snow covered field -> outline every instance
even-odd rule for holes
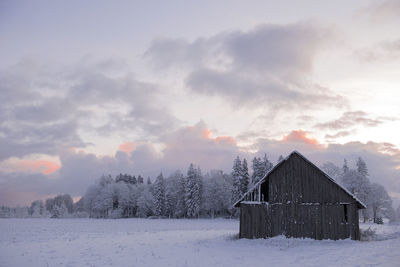
[[[400,266],[400,226],[379,225],[378,236],[382,241],[357,242],[349,240],[334,241],[330,240],[320,241],[305,239],[286,239],[282,237],[267,239],[250,240],[236,239],[239,225],[238,220],[226,220],[222,219],[210,220],[126,219],[113,220],[95,219],[0,219],[0,266],[166,266],[322,266]],[[363,229],[369,225],[362,225]]]

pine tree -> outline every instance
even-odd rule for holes
[[[130,175],[129,183],[131,184],[135,184],[133,185],[137,184],[137,177],[136,179],[135,175],[131,176]]]
[[[273,164],[269,161],[267,156],[265,152],[261,165],[262,171],[262,175],[261,179],[262,178],[273,168]]]
[[[347,161],[348,160],[344,159],[344,163],[342,169],[343,173],[347,173],[349,170],[348,163],[347,165]]]
[[[186,195],[185,191],[186,185],[185,177],[180,173],[178,183],[177,198],[177,202],[175,214],[178,217],[183,217],[185,216],[187,211],[186,209],[185,198],[186,200]]]
[[[250,178],[249,176],[248,169],[247,160],[245,159],[243,159],[243,161],[241,169],[240,181],[239,190],[241,195],[245,194],[247,192]]]
[[[268,158],[265,152],[263,159],[255,157],[252,162],[253,173],[252,176],[252,183],[253,185],[257,183],[260,180],[272,169],[273,165],[268,159]]]
[[[144,180],[142,176],[140,174],[137,179],[137,183],[139,184],[143,184],[144,182]]]
[[[201,180],[199,170],[195,168],[194,164],[190,164],[187,174],[185,185],[185,195],[186,213],[188,217],[194,217],[199,215],[201,203]]]
[[[360,157],[358,157],[358,160],[356,164],[357,166],[357,171],[362,175],[365,177],[369,176],[367,166],[364,160]]]
[[[196,186],[197,192],[195,195],[195,208],[197,216],[201,213],[200,212],[202,204],[203,186],[203,181],[202,174],[201,170],[199,166],[197,166],[196,173]]]
[[[283,156],[281,154],[278,159],[278,163],[282,161],[283,160],[284,160]]]
[[[239,157],[237,157],[234,161],[231,174],[233,182],[232,195],[232,203],[236,202],[240,197],[241,195],[241,181],[242,169],[242,165]]]
[[[260,178],[261,180],[260,163],[261,159],[260,158],[254,157],[252,161],[252,168],[253,170],[251,182],[253,186],[255,184],[259,181]]]
[[[147,185],[151,185],[152,183],[150,177],[148,177],[147,180]]]
[[[166,202],[165,193],[165,186],[164,179],[162,173],[160,173],[160,174],[156,179],[154,186],[155,188],[154,192],[155,206],[155,213],[157,216],[161,216],[165,215],[165,206]]]

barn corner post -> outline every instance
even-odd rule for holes
[[[341,239],[350,238],[354,240],[360,240],[358,215],[358,210],[366,207],[357,198],[342,187],[315,165],[295,150],[285,159],[281,161],[242,197],[236,202],[235,207],[240,207],[240,221],[239,238],[265,238],[283,234],[288,237],[306,237],[316,239]]]

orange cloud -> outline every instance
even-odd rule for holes
[[[319,145],[319,143],[317,139],[313,138],[308,136],[306,131],[299,129],[300,130],[295,130],[286,135],[283,136],[283,141],[287,142],[291,142],[304,143],[314,145]]]
[[[203,137],[207,138],[208,139],[212,139],[212,132],[211,131],[207,129],[203,129]]]
[[[19,171],[27,171],[40,172],[44,174],[48,174],[52,173],[56,171],[61,167],[58,163],[50,161],[44,160],[22,160],[16,164],[16,168],[17,167]]]
[[[235,139],[233,137],[229,136],[220,136],[215,138],[215,142],[218,144],[232,144],[237,145],[237,143]]]
[[[120,145],[118,149],[119,150],[124,152],[128,154],[129,154],[134,150],[136,149],[136,144],[132,142],[127,142],[120,144]]]

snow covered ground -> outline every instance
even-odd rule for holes
[[[250,240],[236,239],[239,225],[239,221],[220,219],[213,220],[123,219],[116,220],[92,219],[0,219],[0,266],[148,266],[306,266],[400,266],[400,226],[382,225],[361,225],[362,228],[379,228],[377,232],[379,241],[360,242],[348,240],[333,241],[329,240],[319,241],[307,239],[286,239],[282,237],[267,239]]]

